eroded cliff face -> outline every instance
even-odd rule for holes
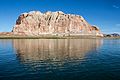
[[[38,11],[32,11],[28,13],[24,13],[19,16],[16,22],[16,24],[13,29],[12,31],[14,35],[19,35],[36,36],[49,34],[54,35],[74,35],[72,34],[77,35],[89,35],[102,36],[102,34],[100,32],[99,28],[95,26],[91,26],[91,25],[87,23],[83,17],[78,15],[66,14],[60,11],[55,12],[51,12],[49,11],[45,13],[42,13]]]

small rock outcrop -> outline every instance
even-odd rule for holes
[[[70,14],[66,14],[60,11],[55,12],[51,12],[49,11],[45,13],[42,13],[38,11],[32,11],[28,13],[24,13],[19,16],[16,22],[16,25],[14,26],[12,31],[14,35],[20,35],[33,36],[46,35],[50,34],[51,35],[89,35],[102,36],[102,35],[99,28],[95,26],[92,26],[86,22],[84,18],[82,16]]]
[[[0,32],[0,36],[10,36],[14,34],[11,32]]]

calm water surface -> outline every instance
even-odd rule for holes
[[[15,39],[11,40],[7,39],[1,39],[0,42],[0,80],[74,80],[120,80],[120,39],[71,39]]]

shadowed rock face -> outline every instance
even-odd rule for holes
[[[67,59],[83,59],[86,55],[88,53],[91,51],[95,50],[102,45],[102,40],[100,39],[18,39],[16,40],[17,39],[13,40],[13,45],[15,49],[15,51],[16,51],[19,58],[22,62],[31,61],[48,60],[56,60],[60,61],[63,60],[63,61]]]
[[[38,36],[44,34],[44,35],[47,34],[57,35],[60,34],[65,34],[63,35],[70,34],[68,35],[72,34],[89,35],[102,36],[102,34],[101,34],[99,29],[95,26],[92,26],[85,21],[83,17],[78,15],[66,14],[60,11],[55,12],[51,12],[49,11],[45,13],[42,13],[38,11],[31,11],[33,12],[25,13],[21,14],[18,18],[16,22],[16,24],[13,29],[12,32],[16,35],[30,35],[34,36],[34,35]]]

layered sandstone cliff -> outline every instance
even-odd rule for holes
[[[24,13],[19,16],[16,22],[16,25],[14,26],[12,31],[14,35],[24,35],[31,36],[48,35],[48,34],[55,35],[70,35],[68,36],[73,35],[89,35],[102,36],[102,34],[100,32],[99,28],[95,26],[91,26],[91,25],[87,23],[83,17],[78,15],[66,14],[60,11],[55,12],[51,12],[49,11],[45,13],[42,13],[38,11],[32,11],[28,13]]]

